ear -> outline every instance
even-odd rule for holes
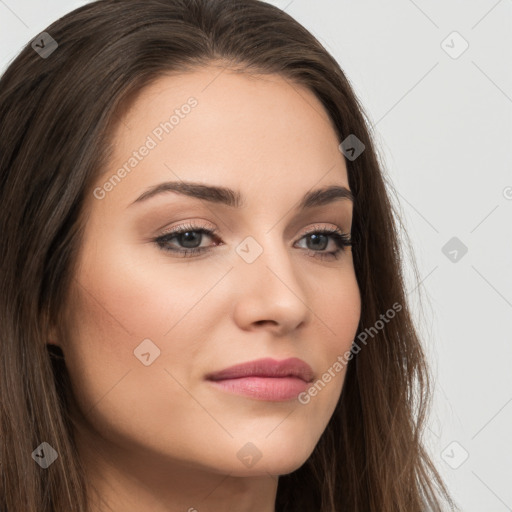
[[[58,346],[62,348],[62,337],[61,330],[57,328],[57,325],[49,320],[49,316],[50,315],[46,314],[46,321],[47,319],[46,325],[48,326],[45,344]]]
[[[46,340],[46,344],[53,345],[55,345],[61,347],[60,338],[60,337],[55,326],[51,326],[48,331],[47,339]]]

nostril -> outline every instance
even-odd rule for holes
[[[272,320],[259,320],[261,321],[256,321],[255,323],[256,325],[267,324],[265,323],[270,322],[274,324],[277,324],[277,322]]]

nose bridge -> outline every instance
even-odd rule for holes
[[[236,282],[233,313],[235,321],[242,329],[247,329],[251,326],[271,326],[275,333],[285,334],[309,322],[310,311],[300,273],[294,264],[294,258],[292,252],[300,249],[291,248],[289,243],[283,240],[282,229],[273,228],[271,222],[260,222],[257,227],[251,226],[246,237],[235,247],[237,261],[234,270]]]
[[[240,276],[243,282],[255,282],[259,289],[264,289],[266,293],[281,294],[293,296],[297,300],[301,300],[305,302],[301,282],[295,269],[291,257],[290,250],[300,250],[290,248],[281,235],[279,229],[269,229],[268,226],[265,230],[253,231],[240,242],[236,249],[241,265]]]

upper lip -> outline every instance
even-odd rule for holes
[[[290,376],[300,378],[306,382],[310,382],[314,376],[312,368],[301,359],[295,357],[279,361],[271,358],[264,358],[232,366],[218,372],[210,373],[205,377],[209,380],[220,380],[247,377],[285,377]]]

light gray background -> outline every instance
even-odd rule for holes
[[[512,512],[512,178],[512,0],[461,1],[391,0],[384,2],[360,0],[272,0],[310,30],[336,58],[353,85],[375,128],[384,168],[396,191],[395,198],[414,248],[421,279],[416,281],[408,266],[408,291],[431,363],[435,381],[435,398],[426,440],[437,465],[462,510],[469,512]],[[64,0],[0,0],[0,69],[1,73],[19,50],[58,17],[87,2]],[[469,248],[466,254],[449,246],[443,254],[442,249],[453,236]],[[469,47],[460,55],[466,40]]]

